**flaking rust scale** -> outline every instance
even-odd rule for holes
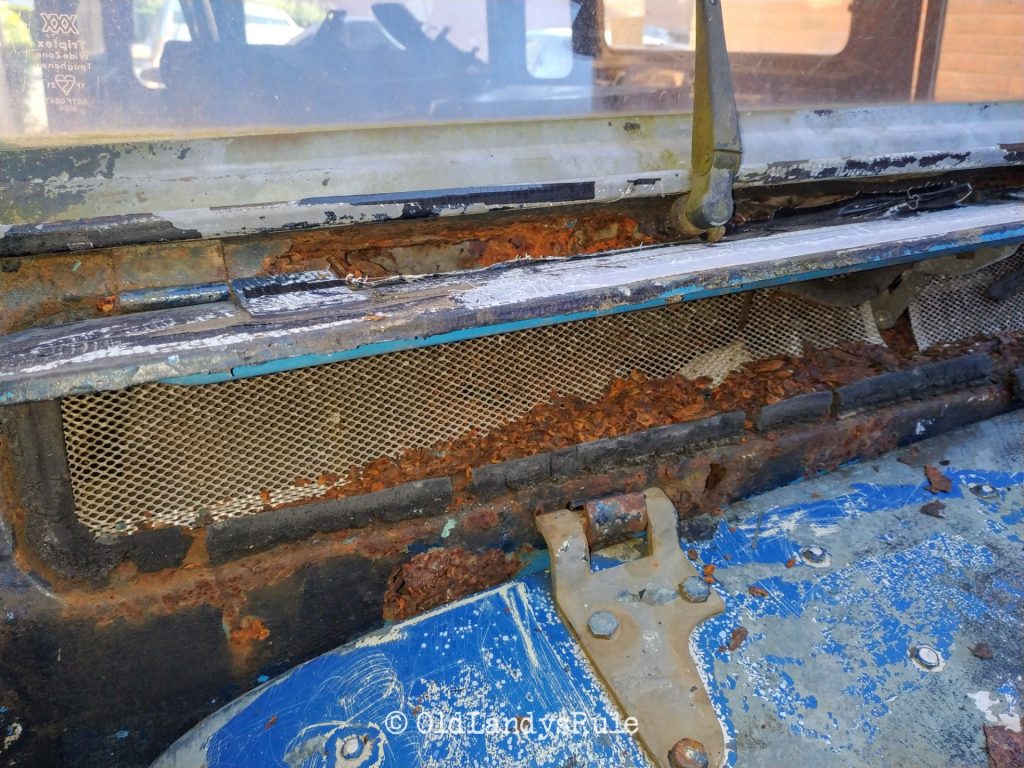
[[[926,465],[924,471],[929,484],[927,488],[931,493],[949,493],[952,489],[952,480],[934,465]]]

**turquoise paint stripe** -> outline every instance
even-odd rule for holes
[[[981,234],[975,239],[961,244],[935,244],[909,254],[866,261],[859,264],[837,268],[814,270],[757,281],[745,281],[738,277],[719,289],[703,289],[693,286],[685,286],[665,292],[656,298],[641,302],[605,309],[589,310],[474,327],[425,337],[415,337],[361,345],[355,348],[328,353],[312,353],[251,365],[237,366],[227,371],[162,379],[160,383],[181,386],[198,386],[249,378],[366,357],[469,340],[529,329],[661,307],[676,301],[690,301],[744,291],[772,287],[922,260],[924,255],[950,254],[971,250],[981,245],[995,245],[1024,239],[1024,226],[1015,229]]]
[[[659,298],[636,304],[607,309],[585,311],[554,316],[533,318],[486,326],[481,326],[424,337],[416,337],[362,345],[351,349],[328,353],[307,354],[254,365],[235,367],[229,371],[209,374],[199,374],[162,380],[160,383],[189,386],[203,385],[259,376],[411,349],[440,345],[579,320],[663,306],[668,303],[667,299]]]

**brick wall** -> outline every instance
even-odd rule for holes
[[[724,0],[723,9],[728,45],[731,51],[770,52],[830,55],[840,52],[846,45],[850,28],[850,0],[728,0]]]
[[[942,101],[1024,98],[1024,0],[949,0],[946,23],[936,87],[936,99]]]

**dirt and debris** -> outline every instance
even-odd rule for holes
[[[430,609],[494,586],[508,580],[521,568],[522,563],[518,555],[509,555],[496,549],[474,554],[462,548],[438,548],[414,556],[408,561],[396,567],[390,575],[384,597],[383,618],[389,621],[404,620]]]
[[[739,626],[732,630],[728,644],[724,646],[719,646],[718,651],[723,652],[727,651],[734,652],[743,645],[749,634],[748,630],[745,627]]]
[[[275,250],[269,248],[261,270],[266,275],[330,267],[337,275],[376,278],[399,274],[417,274],[475,269],[523,258],[561,258],[664,242],[673,239],[653,225],[655,213],[639,208],[635,210],[606,210],[510,213],[493,215],[486,218],[464,217],[352,226],[335,229],[289,234]]]
[[[933,494],[942,493],[949,493],[952,489],[952,480],[939,469],[932,465],[926,465],[924,469],[925,475],[928,481],[927,490]]]
[[[984,642],[980,642],[970,649],[971,653],[976,657],[980,659],[987,660],[992,659],[994,654],[990,646]]]
[[[786,355],[743,364],[740,369],[731,373],[709,397],[719,411],[741,409],[753,411],[790,397],[840,386],[867,377],[908,367],[918,362],[915,357],[903,357],[884,346],[855,342],[826,350],[810,348],[801,356]]]
[[[1024,360],[1024,336],[1002,335],[938,346],[924,353],[913,350],[902,354],[884,346],[853,342],[825,350],[809,348],[803,356],[784,355],[749,363],[728,375],[716,388],[708,378],[689,379],[679,374],[655,379],[636,371],[611,381],[601,396],[593,400],[552,392],[548,400],[539,404],[519,418],[486,432],[471,430],[455,438],[424,447],[408,449],[397,457],[385,456],[360,467],[339,468],[337,473],[326,472],[315,480],[319,486],[330,486],[325,496],[336,498],[370,493],[418,479],[465,475],[469,468],[516,459],[605,438],[611,438],[656,427],[700,419],[719,413],[742,409],[751,414],[772,403],[798,395],[827,390],[868,377],[965,354],[984,351],[1011,368]],[[300,500],[282,506],[305,503]]]
[[[945,506],[941,501],[931,501],[921,506],[919,511],[923,514],[944,520],[945,516],[943,513]]]
[[[1024,733],[1020,733],[1001,725],[987,725],[983,727],[989,759],[988,764],[990,768],[1024,768]],[[1024,717],[1021,724],[1024,725]]]
[[[916,446],[912,446],[908,451],[897,458],[899,462],[909,466],[914,466],[919,458],[920,452],[919,448]]]
[[[750,585],[748,588],[748,592],[751,596],[761,598],[765,598],[769,596],[769,592],[765,589],[759,586],[754,585]]]
[[[637,372],[610,382],[603,395],[594,401],[552,393],[549,402],[539,404],[522,417],[484,434],[473,430],[460,437],[425,448],[407,450],[398,458],[383,457],[361,468],[351,467],[345,483],[328,491],[331,496],[350,495],[376,491],[413,479],[454,474],[468,467],[481,466],[656,427],[693,420],[736,409],[753,410],[789,397],[819,390],[899,367],[899,359],[882,349],[858,343],[846,350],[812,351],[803,358],[784,356],[743,366],[713,389],[709,378],[689,379],[679,374],[655,380]]]

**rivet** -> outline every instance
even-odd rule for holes
[[[920,666],[927,670],[933,670],[937,668],[941,665],[943,660],[941,654],[935,649],[926,645],[921,645],[912,649],[912,659]]]

